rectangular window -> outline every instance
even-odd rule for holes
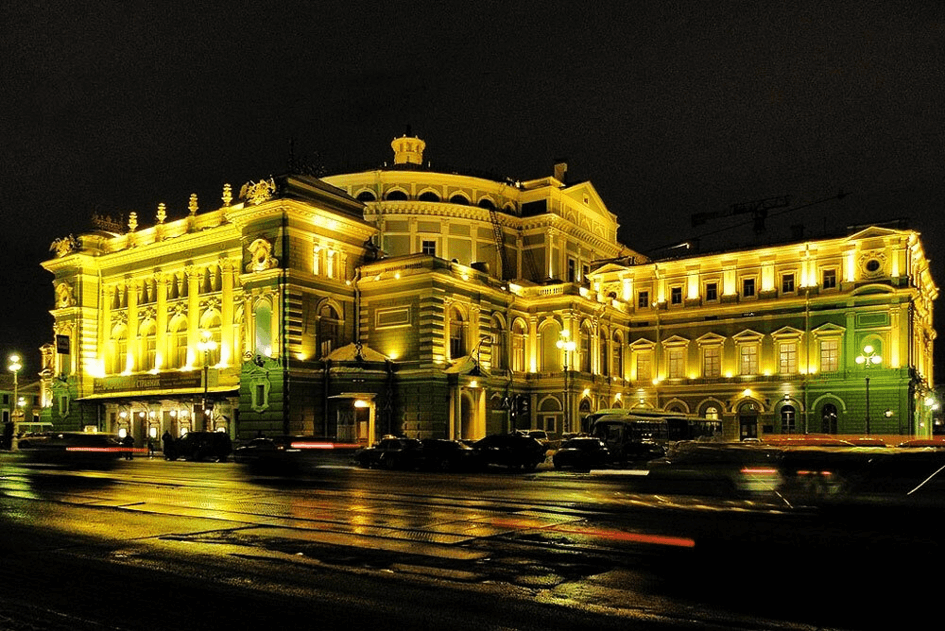
[[[783,293],[793,293],[795,290],[795,277],[793,273],[789,274],[785,274],[782,276],[781,291]]]
[[[576,274],[576,270],[577,266],[576,261],[572,258],[568,258],[567,263],[567,282],[573,283],[577,281]]]
[[[743,291],[742,293],[743,297],[755,297],[755,278],[747,278],[743,280]]]
[[[652,366],[651,355],[648,353],[642,353],[637,356],[637,362],[636,379],[642,381],[652,381]]]
[[[836,288],[837,274],[835,269],[824,269],[822,277],[822,287],[826,289]]]
[[[685,362],[684,349],[680,348],[670,348],[668,355],[668,378],[673,379],[681,378],[685,377]]]
[[[797,344],[794,342],[784,342],[779,345],[779,372],[782,374],[795,374],[797,371]]]
[[[552,433],[556,432],[556,416],[544,416],[540,424],[539,429],[544,429],[548,433]]]
[[[682,304],[682,287],[677,286],[671,288],[671,304],[676,305]]]
[[[758,346],[755,344],[746,344],[741,346],[739,354],[740,358],[740,374],[745,375],[754,375],[758,374]]]
[[[638,293],[638,308],[649,308],[649,295],[648,291],[642,291]]]
[[[706,347],[703,351],[703,373],[706,378],[718,378],[721,374],[721,347],[715,346],[711,347]]]
[[[436,256],[436,242],[433,240],[423,240],[421,246],[421,253],[425,255]]]
[[[835,339],[822,340],[820,344],[820,372],[835,372],[839,370],[839,340]]]
[[[706,301],[713,302],[718,300],[718,287],[717,283],[707,283],[705,290],[705,297]]]

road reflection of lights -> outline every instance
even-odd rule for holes
[[[623,541],[677,547],[692,548],[696,545],[693,539],[686,537],[679,537],[646,533],[639,533],[611,530],[606,530],[590,528],[576,528],[564,526],[553,526],[548,530],[571,534],[577,534],[606,539],[612,541]]]

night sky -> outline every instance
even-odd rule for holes
[[[373,167],[393,157],[388,143],[408,126],[428,143],[425,157],[435,167],[484,171],[520,180],[550,175],[555,159],[568,161],[570,181],[590,180],[620,222],[622,242],[645,254],[698,235],[703,251],[781,240],[799,223],[812,238],[850,225],[906,218],[921,232],[937,283],[945,284],[945,218],[945,2],[670,2],[396,2],[388,3],[271,1],[166,3],[150,2],[29,2],[6,0],[0,4],[0,141],[5,158],[0,173],[0,276],[6,308],[0,323],[0,352],[21,351],[29,375],[39,369],[38,347],[51,339],[52,276],[39,267],[55,238],[86,231],[92,214],[116,215],[137,211],[140,225],[151,226],[158,203],[167,203],[169,219],[186,216],[189,194],[198,193],[202,211],[218,208],[223,184],[239,185],[286,171],[291,139],[296,157],[320,158],[332,172]],[[726,211],[732,204],[788,194],[792,205],[772,212],[760,237],[743,215],[690,228],[693,213]]]

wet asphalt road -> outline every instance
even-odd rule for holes
[[[942,560],[936,516],[869,509],[828,510],[791,505],[770,492],[741,498],[671,493],[630,472],[582,474],[542,470],[534,473],[442,474],[364,470],[344,466],[314,469],[292,477],[250,475],[241,465],[137,459],[104,471],[28,466],[8,453],[0,457],[0,623],[1,629],[167,629],[268,628],[291,624],[323,629],[619,629],[722,628],[727,629],[916,628],[938,590],[924,571]]]

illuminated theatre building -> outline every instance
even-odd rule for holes
[[[932,384],[932,302],[937,294],[918,236],[914,231],[871,227],[845,237],[664,261],[651,261],[617,242],[617,223],[589,182],[566,183],[565,164],[556,165],[553,176],[526,182],[433,171],[423,160],[424,141],[406,136],[394,140],[392,166],[330,177],[282,176],[223,191],[222,206],[204,212],[192,196],[187,217],[170,220],[162,203],[148,228],[133,214],[119,225],[57,240],[45,268],[53,274],[55,343],[43,348],[44,417],[60,428],[131,432],[136,439],[208,429],[245,439],[261,433],[323,436],[368,443],[388,433],[420,437],[474,438],[513,428],[540,428],[556,434],[581,430],[584,415],[605,408],[676,410],[720,418],[728,438],[795,432],[930,434],[931,411],[923,404]]]

